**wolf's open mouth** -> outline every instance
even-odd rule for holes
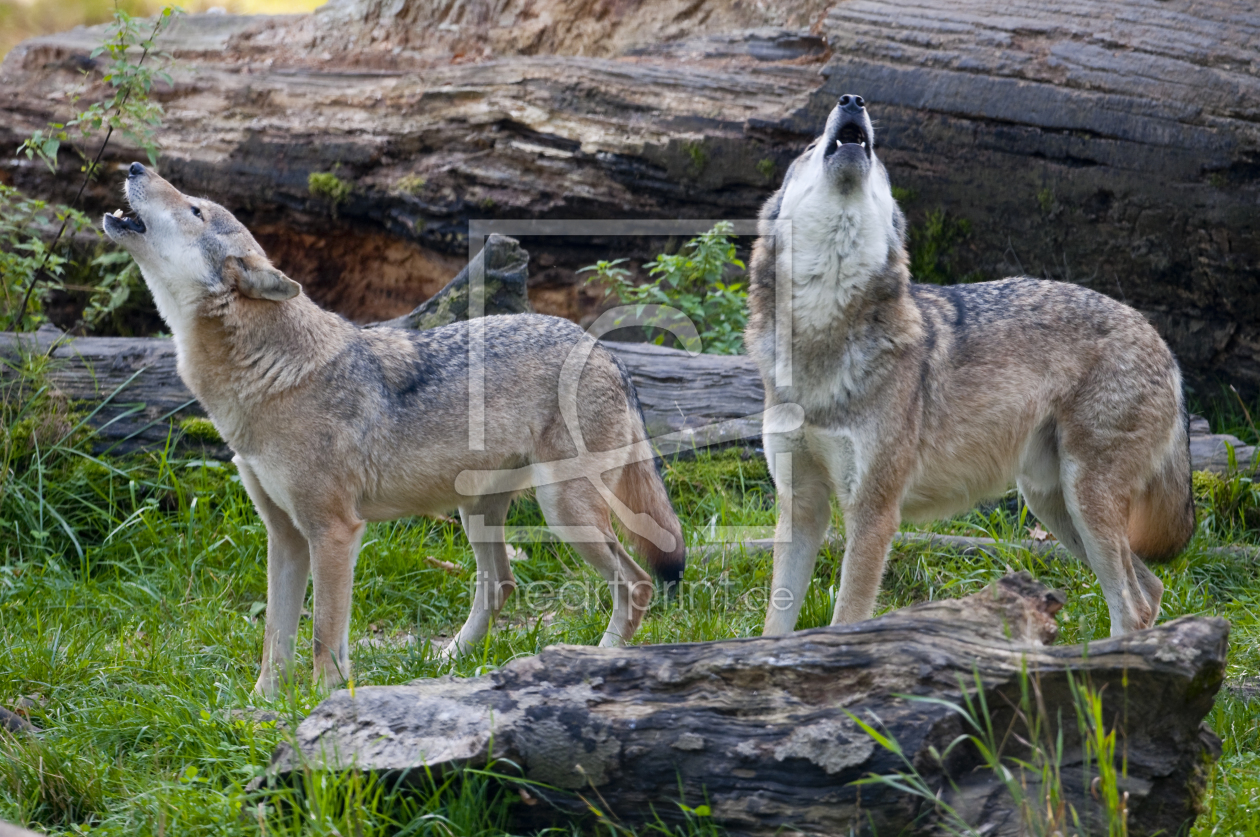
[[[141,234],[145,233],[147,229],[141,217],[137,214],[124,214],[123,209],[117,209],[112,215],[119,223],[123,228],[129,231]]]
[[[846,123],[840,128],[832,145],[826,150],[825,155],[829,156],[834,153],[842,146],[846,144],[852,144],[857,145],[869,153],[869,138],[861,124],[855,120]]]

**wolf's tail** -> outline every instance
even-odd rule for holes
[[[1132,497],[1127,531],[1130,548],[1145,561],[1161,562],[1170,560],[1182,551],[1193,534],[1195,526],[1195,509],[1192,489],[1189,447],[1188,421],[1183,404],[1177,433],[1147,484]]]
[[[624,467],[616,495],[634,512],[650,516],[673,540],[672,548],[664,548],[628,525],[624,527],[627,535],[638,552],[664,586],[666,593],[673,593],[682,579],[686,562],[685,547],[681,525],[669,499],[661,474],[662,464],[658,456],[649,460],[636,461]],[[618,358],[610,353],[620,372],[630,409],[636,418],[634,430],[635,442],[646,441],[648,437],[642,409],[628,371]]]

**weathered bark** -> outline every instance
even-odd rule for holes
[[[45,329],[33,335],[0,334],[0,357],[12,356],[21,340],[59,360],[48,374],[49,380],[67,399],[102,406],[90,422],[98,431],[103,447],[117,453],[164,447],[170,437],[171,421],[205,414],[176,373],[174,344],[162,338],[67,338],[55,329]],[[763,389],[753,362],[743,356],[692,355],[648,344],[604,342],[627,366],[638,393],[648,429],[662,453],[670,455],[727,443],[759,444]],[[1193,470],[1229,471],[1228,445],[1234,448],[1236,462],[1242,467],[1253,461],[1254,449],[1232,436],[1207,433],[1206,422],[1201,420],[1191,425],[1191,462]],[[176,433],[176,443],[190,444],[209,457],[230,458],[228,447],[183,439]],[[427,304],[399,320],[421,320],[430,309]]]
[[[953,270],[999,276],[1020,272],[1078,281],[1145,310],[1169,340],[1194,384],[1224,376],[1252,394],[1260,387],[1260,237],[1254,205],[1260,192],[1260,85],[1253,64],[1260,14],[1245,0],[1177,4],[951,0],[744,5],[686,0],[608,6],[596,0],[483,0],[454,4],[349,0],[296,17],[189,16],[164,42],[178,60],[175,86],[157,90],[165,106],[163,173],[186,190],[207,192],[243,217],[281,264],[319,300],[362,322],[398,316],[440,288],[465,246],[471,218],[751,218],[842,91],[861,92],[873,105],[880,149],[894,183],[915,193],[904,201],[913,222],[940,206],[971,223],[971,236],[954,252]],[[11,52],[0,69],[0,145],[14,146],[30,131],[66,117],[65,90],[79,83],[100,30],[80,30],[26,42]],[[649,256],[660,243],[574,237],[525,240],[541,268],[530,280],[536,309],[578,318],[600,304],[575,281],[574,269],[609,255]],[[67,150],[58,178],[17,157],[0,160],[0,176],[38,195],[68,197],[78,176],[79,159]],[[306,188],[309,172],[335,170],[353,189],[336,211]],[[92,194],[98,208],[112,208],[116,185],[107,178]],[[106,161],[128,163],[137,152],[115,143]]]
[[[906,765],[855,725],[854,715],[897,740],[911,763],[980,833],[1020,834],[1019,814],[997,775],[984,766],[975,748],[958,747],[941,763],[931,755],[969,729],[951,708],[924,698],[958,704],[982,691],[1007,757],[1028,757],[1018,737],[1029,735],[1013,710],[1020,705],[1021,676],[1041,693],[1046,740],[1063,733],[1062,791],[1083,819],[1084,833],[1107,834],[1100,806],[1088,789],[1096,771],[1086,763],[1068,678],[1102,693],[1104,724],[1121,728],[1128,768],[1120,792],[1128,792],[1130,834],[1179,833],[1193,821],[1210,758],[1219,753],[1219,741],[1202,723],[1222,682],[1229,625],[1222,619],[1182,618],[1153,629],[1082,646],[1047,647],[1058,633],[1053,617],[1064,599],[1021,573],[964,599],[925,603],[856,625],[802,631],[789,636],[621,649],[557,646],[476,679],[446,678],[336,692],[297,727],[296,746],[280,745],[269,773],[275,778],[305,766],[340,769],[352,766],[399,776],[421,766],[437,771],[501,759],[519,766],[526,778],[554,789],[528,788],[546,803],[512,806],[513,827],[527,828],[589,817],[588,801],[624,822],[683,819],[675,803],[708,804],[716,821],[734,834],[770,835],[797,828],[807,833],[935,833],[941,818],[922,800],[883,786],[853,787],[860,777],[904,771]]]

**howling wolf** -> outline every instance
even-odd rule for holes
[[[904,219],[891,193],[888,175],[875,153],[874,133],[862,96],[844,95],[830,114],[824,132],[792,163],[782,186],[766,204],[752,261],[746,345],[764,377],[767,407],[793,402],[803,407],[806,422],[798,429],[764,427],[766,454],[782,500],[765,634],[782,634],[793,630],[830,516],[830,496],[837,495],[845,520],[846,543],[833,625],[871,617],[891,540],[902,519],[926,520],[958,513],[1017,484],[1029,508],[1064,546],[1095,570],[1108,605],[1113,636],[1154,624],[1164,586],[1143,562],[1169,560],[1183,549],[1194,529],[1186,416],[1179,368],[1163,340],[1137,310],[1079,286],[1021,277],[961,286],[913,285],[907,266]],[[791,385],[776,386],[777,351],[790,351]],[[790,249],[771,233],[790,221]],[[791,313],[776,310],[790,301]]]
[[[610,524],[613,509],[641,554],[666,583],[680,580],[685,557],[681,529],[651,456],[637,396],[621,362],[568,321],[533,314],[484,318],[483,445],[470,445],[470,326],[465,322],[421,332],[384,328],[364,330],[318,307],[270,263],[248,230],[220,205],[182,193],[139,163],[131,164],[125,190],[133,215],[106,215],[103,226],[109,237],[133,255],[175,340],[179,372],[233,450],[240,476],[268,530],[268,598],[263,658],[256,691],[271,695],[288,670],[309,572],[314,578],[315,682],[330,686],[350,676],[348,636],[353,569],[366,522],[458,510],[473,540],[478,576],[472,611],[446,653],[457,654],[480,642],[515,584],[501,530],[520,475],[539,462],[537,498],[549,523],[574,533],[572,546],[612,585],[614,608],[601,645],[619,644],[634,635],[652,593],[651,580],[623,549]],[[595,478],[547,477],[550,465],[570,463],[589,445]],[[619,455],[634,448],[649,455]]]

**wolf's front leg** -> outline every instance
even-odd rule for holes
[[[858,497],[845,508],[846,547],[841,570],[840,586],[831,624],[849,624],[869,619],[873,614],[889,548],[900,522],[900,510],[896,495],[889,491],[860,491]]]
[[[312,573],[314,584],[314,664],[313,685],[330,688],[349,679],[351,675],[348,640],[354,568],[361,540],[366,527],[362,520],[347,516],[326,522],[311,538]]]
[[[763,636],[786,635],[794,630],[804,601],[820,547],[830,523],[830,498],[832,490],[823,467],[806,447],[784,436],[766,434],[765,447],[769,466],[776,485],[780,507],[775,536],[772,578]]]
[[[309,576],[310,558],[309,544],[294,525],[288,515],[273,502],[263,489],[255,474],[239,456],[235,462],[244,485],[267,529],[268,535],[267,571],[268,578],[266,618],[260,676],[254,689],[254,693],[269,697],[274,696],[280,683],[290,675],[294,648],[294,640]]]

